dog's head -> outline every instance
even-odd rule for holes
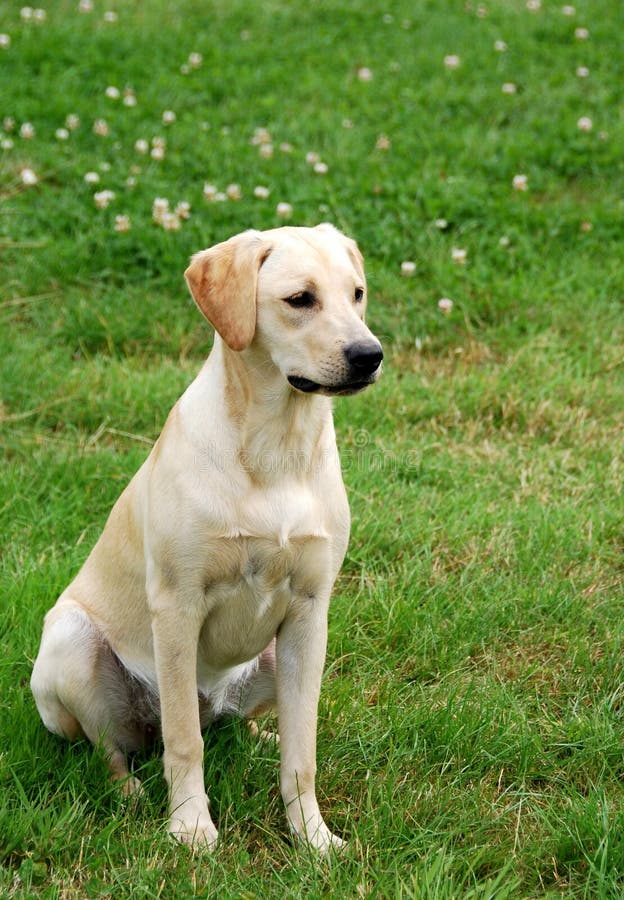
[[[356,393],[375,381],[379,375],[383,355],[381,345],[365,324],[366,288],[362,256],[355,242],[327,223],[313,228],[285,227],[263,232],[248,231],[194,256],[185,274],[191,292],[199,308],[231,350],[240,351],[256,348],[265,352],[293,388],[304,393],[339,395]]]

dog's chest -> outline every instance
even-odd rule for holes
[[[209,669],[218,669],[240,663],[257,656],[268,644],[284,619],[291,603],[311,601],[317,586],[318,577],[317,564],[324,555],[326,541],[293,540],[281,545],[268,539],[240,537],[222,540],[220,550],[224,572],[220,578],[205,583],[206,618],[201,632],[199,652],[200,661]]]
[[[244,513],[224,534],[207,542],[203,586],[207,613],[200,641],[200,657],[208,664],[218,666],[229,665],[249,659],[261,652],[275,634],[292,602],[310,602],[323,583],[327,571],[330,540],[313,501],[305,496],[288,501],[281,492],[277,496],[256,504],[253,497],[249,498]]]

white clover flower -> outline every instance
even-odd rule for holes
[[[191,204],[187,201],[180,201],[176,206],[174,212],[180,219],[185,220],[190,219],[191,208]]]
[[[67,140],[70,135],[68,129],[64,128],[58,128],[55,132],[55,137],[59,140]]]
[[[173,124],[176,120],[176,115],[174,111],[170,110],[165,110],[162,115],[163,124],[168,125]]]
[[[259,199],[267,199],[270,195],[270,191],[268,187],[264,186],[256,186],[253,192],[255,197]]]
[[[152,207],[152,215],[154,219],[159,222],[165,214],[169,212],[169,202],[167,198],[155,198]]]
[[[241,189],[239,184],[233,183],[227,186],[226,190],[226,194],[229,200],[239,201],[242,197]]]
[[[132,189],[136,186],[137,182],[137,178],[136,177],[132,175],[127,177],[125,182],[126,186],[130,189]]]
[[[136,140],[134,147],[135,151],[143,155],[149,151],[149,144],[147,140],[141,138]]]
[[[210,202],[214,201],[216,195],[219,189],[213,184],[205,183],[203,189],[203,196],[206,201]]]
[[[451,250],[451,257],[454,262],[459,265],[463,265],[466,263],[467,255],[467,250],[460,248],[453,247]]]
[[[441,230],[445,230],[448,226],[448,221],[444,218],[437,218],[434,223],[437,228]]]
[[[115,193],[109,189],[94,193],[94,200],[95,204],[98,209],[104,209],[108,207],[111,202],[115,199]]]
[[[321,161],[314,164],[313,169],[316,174],[320,174],[322,175],[327,173],[329,168],[327,164]]]
[[[526,4],[526,8],[530,11],[539,11],[541,8],[541,0],[527,0]]]
[[[130,217],[126,215],[116,215],[115,218],[114,227],[115,231],[122,233],[130,231],[131,226]]]
[[[376,149],[385,151],[391,149],[391,142],[388,136],[384,134],[380,134],[376,142]]]
[[[443,297],[438,302],[438,309],[445,315],[449,315],[453,307],[453,301],[449,298]]]
[[[268,130],[264,127],[257,127],[254,131],[254,133],[250,141],[252,145],[258,146],[258,145],[271,143],[272,139],[270,134]]]
[[[494,47],[495,51],[500,52],[506,52],[508,48],[506,42],[502,40],[495,40]]]
[[[202,65],[203,59],[202,54],[197,52],[193,52],[188,56],[188,61],[189,65],[193,68],[198,68]]]
[[[461,60],[459,56],[455,54],[449,54],[444,57],[444,66],[450,70],[454,70],[458,68],[461,64]]]
[[[103,20],[108,23],[114,23],[118,21],[118,14],[114,11],[105,11],[103,16]]]
[[[401,274],[406,277],[410,277],[414,274],[416,270],[416,266],[415,262],[408,260],[401,262]]]
[[[288,142],[281,142],[279,146],[279,150],[283,153],[289,154],[293,152],[293,145]]]
[[[170,231],[178,231],[181,226],[181,222],[179,218],[175,213],[168,212],[164,214],[160,223],[165,230]]]
[[[593,127],[593,123],[591,117],[584,116],[579,118],[577,122],[577,127],[582,131],[587,132],[591,131]]]
[[[115,86],[108,86],[105,91],[106,98],[117,100],[121,95],[120,90]]]
[[[65,123],[66,127],[71,130],[77,130],[80,125],[80,120],[78,115],[74,114],[68,114],[66,118]]]
[[[95,184],[99,183],[100,179],[100,174],[94,171],[89,171],[84,176],[84,181],[88,184]]]
[[[590,69],[585,66],[579,66],[576,70],[577,77],[582,78],[587,78],[590,74]]]
[[[515,83],[507,82],[502,84],[502,92],[508,95],[517,94],[517,86]]]
[[[93,131],[96,135],[100,136],[105,137],[109,135],[109,127],[107,122],[103,119],[97,119],[93,125]]]
[[[576,14],[576,10],[574,6],[570,5],[564,5],[561,10],[563,15],[571,17],[575,15]]]
[[[305,160],[307,164],[312,166],[320,162],[320,155],[313,151],[311,151],[306,154]]]
[[[0,49],[5,49],[9,47],[11,43],[10,35],[5,33],[1,33],[0,36]]]
[[[365,82],[369,82],[373,80],[373,74],[372,70],[368,67],[360,67],[357,71],[357,76],[360,81]]]
[[[511,241],[509,237],[505,235],[504,235],[500,237],[499,241],[499,245],[504,248],[506,248],[510,246]]]
[[[80,0],[78,7],[79,12],[84,13],[91,13],[94,9],[92,0]]]
[[[38,180],[36,173],[30,168],[23,168],[20,172],[20,176],[23,184],[26,186],[33,186],[37,184]]]
[[[260,156],[264,159],[271,159],[274,154],[274,150],[273,145],[269,143],[260,144],[259,151]]]
[[[592,231],[593,229],[593,225],[591,221],[583,221],[580,225],[580,230],[584,233],[588,233]]]
[[[161,136],[154,136],[151,141],[152,147],[159,147],[164,150],[166,147],[166,139]]]
[[[110,171],[111,167],[110,163],[106,161],[104,161],[100,163],[99,167],[101,171],[106,172]]]
[[[122,101],[125,106],[130,108],[137,106],[137,99],[132,88],[126,87],[124,90],[124,96]]]
[[[290,218],[293,213],[293,208],[291,204],[287,202],[280,202],[277,204],[276,211],[277,215],[281,218]]]
[[[39,23],[45,21],[47,15],[45,10],[40,8],[33,9],[33,19]]]
[[[577,40],[587,40],[589,37],[589,30],[585,27],[579,27],[575,29],[574,35]]]
[[[165,147],[158,145],[151,148],[150,157],[156,161],[162,161],[165,157]]]
[[[346,129],[352,129],[353,127],[353,121],[350,119],[346,118],[342,120],[342,127]]]
[[[27,6],[20,9],[20,15],[23,21],[30,21],[33,17],[33,9]]]
[[[190,72],[190,66],[186,64],[182,64],[180,67],[180,73],[184,75],[188,75]]]
[[[19,134],[21,138],[28,140],[32,139],[35,135],[35,127],[30,123],[26,122],[22,124],[19,130]]]
[[[520,191],[528,191],[528,176],[524,174],[518,174],[513,177],[512,181],[512,185],[515,190]]]
[[[13,131],[15,127],[15,121],[13,117],[7,116],[3,118],[2,125],[4,131],[9,132]]]
[[[5,150],[9,150],[13,148],[14,144],[13,140],[10,138],[2,138],[0,141],[0,149]]]

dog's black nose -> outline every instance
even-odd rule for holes
[[[381,346],[376,341],[357,341],[345,348],[344,351],[345,356],[354,373],[358,375],[371,375],[377,370],[383,359],[383,352]]]

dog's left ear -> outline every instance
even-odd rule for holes
[[[363,279],[365,278],[364,267],[364,258],[356,242],[344,234],[329,223],[322,223],[314,227],[318,230],[335,235],[341,239],[345,245],[348,253],[357,271]]]
[[[257,280],[259,270],[270,249],[262,238],[260,232],[250,230],[208,249],[195,254],[184,274],[191,293],[200,310],[231,349],[241,351],[249,346],[255,333]]]

